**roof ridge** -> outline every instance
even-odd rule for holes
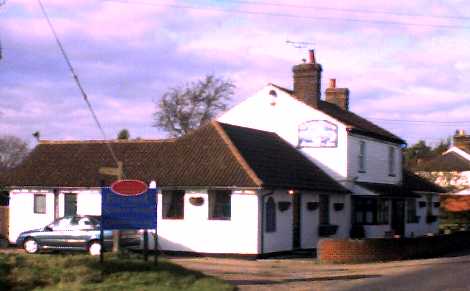
[[[40,139],[39,144],[55,145],[72,144],[96,144],[117,143],[158,143],[169,142],[173,142],[177,139],[171,138],[169,139],[143,139],[121,140],[41,140]]]
[[[214,120],[210,122],[216,130],[219,135],[227,146],[228,146],[230,151],[234,156],[243,169],[245,170],[248,175],[253,181],[256,185],[260,186],[264,185],[262,181],[257,175],[241,154],[238,149],[233,143],[230,138],[222,127],[218,121]]]

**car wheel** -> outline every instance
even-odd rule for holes
[[[94,241],[90,243],[88,251],[89,251],[90,255],[95,256],[96,256],[100,255],[101,251],[101,245],[98,241]]]
[[[39,246],[35,239],[29,238],[24,242],[23,246],[26,252],[30,254],[33,254],[38,252],[39,248]]]

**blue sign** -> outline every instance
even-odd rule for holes
[[[157,189],[153,188],[149,188],[144,192],[137,195],[124,195],[117,193],[110,187],[104,187],[102,190],[102,229],[155,229],[157,224],[156,209],[157,203],[156,199]]]

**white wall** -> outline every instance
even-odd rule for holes
[[[265,232],[265,227],[263,227],[264,234],[263,245],[263,253],[279,252],[284,251],[291,251],[293,246],[293,218],[292,195],[288,194],[287,190],[277,190],[270,196],[265,197],[265,204],[269,197],[273,197],[274,201],[276,205],[276,232]],[[278,207],[278,203],[281,201],[286,201],[291,203],[290,207],[286,211],[281,212]],[[267,219],[264,219],[265,224]]]
[[[430,234],[438,234],[439,232],[439,207],[434,207],[434,205],[428,205],[425,195],[422,195],[422,197],[416,199],[417,203],[417,214],[420,218],[419,223],[406,223],[405,228],[405,236],[409,237],[413,237],[422,236]],[[431,207],[432,211],[432,215],[438,216],[438,219],[433,223],[427,223],[426,219],[428,211],[428,207]],[[432,203],[441,201],[439,195],[434,194],[432,197]],[[426,201],[426,207],[419,207],[419,201]],[[405,211],[405,223],[407,220],[407,216],[406,218],[407,213]]]
[[[52,190],[30,189],[32,190],[22,189],[19,189],[10,191],[10,205],[9,238],[10,242],[15,243],[18,236],[21,232],[45,226],[54,220],[54,194]],[[75,189],[71,190],[63,190],[59,191],[59,217],[64,216],[64,193],[77,193],[77,214],[82,215],[100,215],[101,211],[101,197],[100,190],[94,189]],[[34,194],[46,194],[46,214],[41,214],[34,213]]]
[[[19,190],[10,191],[9,216],[9,239],[11,243],[15,243],[18,236],[21,232],[37,228],[43,227],[54,220],[54,195],[52,191],[42,190],[30,190],[23,189]],[[46,214],[38,214],[34,213],[34,194],[46,194]]]
[[[157,219],[159,239],[158,243],[161,250],[176,251],[182,251],[206,253],[223,253],[258,254],[258,197],[255,192],[251,194],[240,192],[242,191],[233,192],[231,199],[231,220],[208,220],[208,214],[209,210],[208,205],[208,195],[206,191],[196,190],[194,191],[186,191],[184,198],[184,219],[162,219],[162,195],[158,193],[158,217]],[[190,197],[203,197],[204,203],[199,206],[192,205],[189,201]],[[153,248],[153,243],[151,239],[149,242],[150,248]]]
[[[268,131],[275,132],[281,137],[295,147],[298,145],[298,129],[299,125],[307,121],[316,120],[326,120],[338,126],[338,146],[334,148],[303,148],[302,151],[328,174],[338,179],[344,179],[347,174],[347,134],[345,126],[335,119],[295,99],[283,91],[271,86],[267,86],[253,96],[245,100],[229,110],[218,119],[221,122]],[[270,90],[275,90],[277,93],[275,100],[269,94]],[[276,105],[270,105],[274,100]]]
[[[266,204],[268,197],[273,197],[276,204],[276,231],[269,233],[264,232],[264,253],[287,251],[293,250],[293,217],[292,204],[289,209],[283,212],[279,211],[278,206],[278,202],[283,201],[287,201],[292,203],[292,196],[288,194],[287,190],[277,190],[270,196],[268,196],[264,199]],[[301,220],[301,249],[307,249],[316,248],[320,238],[318,234],[319,218],[319,209],[311,211],[307,209],[307,202],[318,202],[320,193],[316,193],[308,191],[301,191],[301,208],[300,212]],[[328,237],[331,238],[349,238],[351,209],[351,202],[350,195],[338,194],[325,194],[330,196],[330,224],[338,225],[338,229],[336,234]],[[339,211],[334,210],[334,203],[344,203],[344,209]],[[263,222],[266,223],[266,218]],[[263,226],[263,231],[266,229]]]
[[[400,182],[402,179],[402,157],[400,147],[395,144],[377,140],[372,138],[354,135],[350,135],[348,141],[348,179],[355,179],[357,176],[357,181],[366,182],[395,184]],[[360,150],[360,141],[364,141],[366,145],[366,155],[365,164],[366,172],[364,173],[359,172],[359,162],[358,158]],[[390,145],[395,148],[395,176],[389,176],[389,163],[388,159],[389,149]]]

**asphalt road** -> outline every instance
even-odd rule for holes
[[[464,256],[461,260],[446,262],[437,262],[422,270],[407,272],[403,274],[395,275],[387,277],[371,278],[364,283],[352,288],[345,289],[351,291],[374,290],[391,290],[395,291],[408,290],[418,291],[423,290],[429,291],[460,290],[470,290],[470,256]]]

